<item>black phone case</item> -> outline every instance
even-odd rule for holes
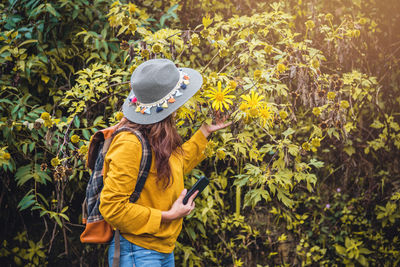
[[[190,196],[198,190],[199,192],[196,196],[195,198],[197,198],[204,189],[209,183],[209,180],[204,176],[202,176],[194,185],[187,193],[184,198],[182,203],[186,205]]]

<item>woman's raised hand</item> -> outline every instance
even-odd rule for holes
[[[222,117],[217,115],[216,122],[217,123],[209,125],[205,123],[202,124],[201,128],[200,126],[200,129],[206,138],[212,133],[216,131],[227,127],[231,125],[233,123],[231,122],[226,122],[227,116],[226,117]]]

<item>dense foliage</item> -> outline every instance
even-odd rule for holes
[[[1,237],[0,260],[10,265],[63,265],[106,266],[106,245],[81,245],[81,206],[89,173],[84,161],[90,136],[99,129],[115,124],[123,117],[120,107],[129,90],[129,76],[136,66],[147,59],[163,57],[171,59],[179,65],[197,69],[203,74],[204,84],[199,93],[178,111],[178,131],[186,139],[204,122],[227,115],[235,122],[230,128],[213,135],[206,151],[208,158],[185,179],[189,188],[198,173],[211,177],[211,184],[197,201],[195,212],[186,219],[175,251],[177,266],[314,266],[318,265],[375,266],[397,266],[400,261],[400,169],[400,107],[400,28],[400,5],[397,0],[335,1],[294,0],[286,1],[205,0],[201,1],[129,1],[5,0],[0,2],[0,84],[0,175]]]

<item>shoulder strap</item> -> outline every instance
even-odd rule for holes
[[[149,172],[151,166],[152,160],[152,156],[151,147],[149,143],[145,137],[138,131],[128,127],[122,127],[113,133],[112,137],[106,140],[110,140],[103,145],[107,148],[103,149],[104,156],[107,152],[113,138],[119,133],[125,131],[131,132],[137,136],[142,145],[142,156],[139,169],[138,177],[134,192],[131,195],[129,199],[132,204],[137,201],[143,188]],[[120,233],[118,228],[115,233],[115,244],[112,267],[118,267],[120,262]]]
[[[131,195],[129,199],[131,203],[136,202],[140,195],[142,191],[148,175],[151,166],[152,160],[152,156],[151,147],[147,139],[138,131],[134,129],[127,127],[121,127],[113,133],[112,139],[119,133],[125,131],[131,132],[137,136],[142,145],[142,156],[139,170],[138,177],[134,192]],[[107,149],[108,151],[108,146]]]

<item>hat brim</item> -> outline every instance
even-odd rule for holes
[[[122,107],[122,111],[125,117],[130,121],[139,124],[151,124],[159,122],[166,118],[170,115],[180,107],[192,97],[201,87],[203,79],[201,74],[197,71],[193,69],[189,68],[179,68],[189,76],[190,82],[185,89],[179,89],[182,94],[181,96],[175,98],[176,101],[173,103],[168,103],[168,108],[163,109],[161,112],[156,112],[156,107],[151,107],[151,114],[136,112],[136,105],[130,104],[129,97],[133,95],[133,91],[132,90],[126,99]]]

